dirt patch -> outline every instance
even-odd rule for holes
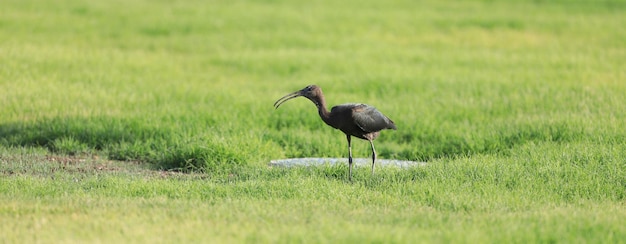
[[[116,172],[124,169],[119,165],[122,163],[133,163],[131,162],[119,162],[108,160],[104,160],[97,156],[76,156],[54,155],[46,155],[44,159],[51,163],[55,163],[59,165],[61,169],[68,170],[75,170],[80,172],[99,171],[112,171]]]

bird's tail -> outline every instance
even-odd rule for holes
[[[391,119],[387,118],[389,121],[387,129],[390,129],[397,130],[397,128],[395,124]]]

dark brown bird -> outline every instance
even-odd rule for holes
[[[327,108],[324,96],[320,87],[316,85],[310,85],[300,90],[289,94],[281,98],[274,103],[276,109],[285,102],[291,99],[302,96],[307,98],[313,102],[316,106],[321,119],[328,125],[345,133],[348,141],[349,157],[349,180],[352,181],[352,166],[351,135],[369,141],[372,149],[372,175],[374,172],[374,168],[376,157],[376,152],[373,144],[373,140],[378,137],[381,130],[386,129],[390,129],[397,130],[394,122],[373,107],[365,104],[352,103],[339,105],[332,107],[330,113]]]

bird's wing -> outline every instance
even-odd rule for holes
[[[352,108],[352,117],[355,121],[356,125],[366,132],[374,132],[379,131],[385,129],[396,129],[395,123],[380,112],[374,107],[364,104],[358,104]]]

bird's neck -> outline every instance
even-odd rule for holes
[[[328,119],[329,121],[330,115],[330,113],[327,108],[325,100],[323,96],[319,96],[314,102],[318,110],[320,116],[326,123]]]

